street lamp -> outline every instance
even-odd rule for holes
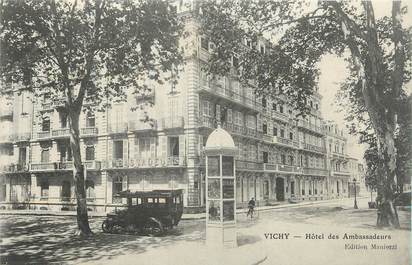
[[[353,179],[354,189],[355,196],[354,199],[354,209],[358,209],[356,197],[356,178]]]

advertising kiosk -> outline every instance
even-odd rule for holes
[[[231,248],[237,246],[236,223],[236,187],[235,164],[234,156],[237,150],[233,140],[229,133],[218,126],[210,135],[207,140],[205,148],[206,162],[206,242],[207,246],[226,247]]]

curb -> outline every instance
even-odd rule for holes
[[[300,202],[291,204],[291,203],[280,204],[280,205],[256,207],[256,211],[267,211],[286,208],[296,208],[310,206],[314,205],[341,201],[344,199],[352,199],[350,198],[344,198],[342,199],[322,200],[316,201]],[[35,211],[13,210],[0,210],[0,215],[17,215],[40,216],[76,216],[76,212],[57,212]],[[181,220],[192,220],[205,219],[205,213],[198,214],[183,214]],[[91,213],[88,217],[95,218],[101,218],[106,217],[106,213],[99,213],[95,214]],[[237,214],[245,213],[249,210],[244,208],[242,209],[236,209]],[[366,198],[364,197],[358,197],[361,198]]]

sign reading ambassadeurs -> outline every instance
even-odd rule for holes
[[[184,166],[186,165],[186,161],[185,157],[181,156],[169,156],[171,157],[158,158],[160,157],[150,158],[131,159],[127,160],[121,159],[109,160],[104,163],[105,168],[142,168],[173,167]]]

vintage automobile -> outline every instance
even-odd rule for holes
[[[141,191],[132,192],[130,191],[123,191],[117,194],[117,197],[120,198],[127,203],[126,207],[113,213],[107,214],[107,218],[102,222],[102,231],[110,233],[114,233],[129,232],[150,235],[161,235],[167,230],[172,228],[178,224],[181,218],[183,211],[183,190],[179,189],[177,190],[163,190]]]

